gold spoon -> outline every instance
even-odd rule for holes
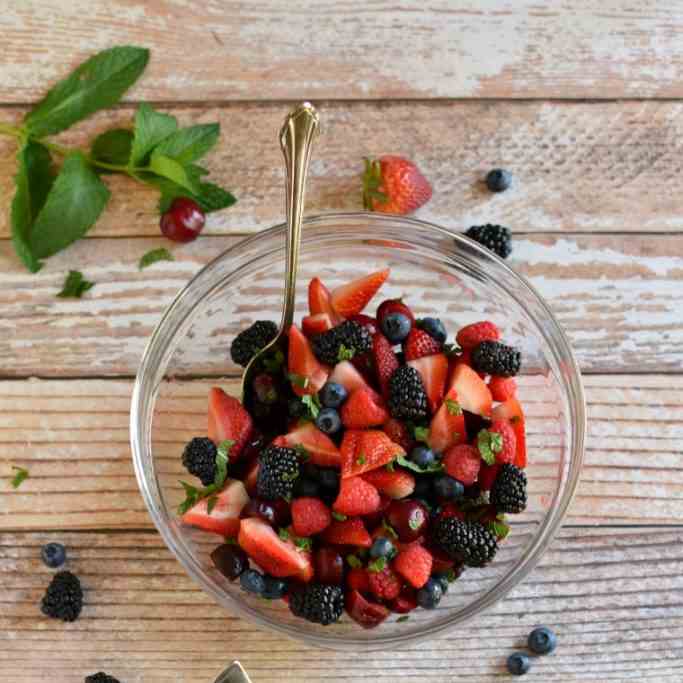
[[[281,323],[276,337],[265,347],[251,359],[242,376],[241,397],[243,405],[249,406],[249,394],[253,377],[259,370],[260,360],[267,354],[277,349],[285,337],[293,321],[299,253],[304,205],[305,187],[312,144],[319,131],[319,114],[309,102],[304,102],[293,109],[288,115],[280,132],[280,145],[284,155],[286,170],[286,202],[287,224],[285,285],[283,309]]]

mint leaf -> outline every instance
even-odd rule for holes
[[[488,526],[489,530],[501,540],[506,538],[509,534],[510,530],[510,526],[505,523],[505,522],[497,520],[489,522]]]
[[[66,278],[62,290],[56,295],[61,298],[81,298],[83,294],[94,286],[95,283],[85,280],[83,274],[79,271],[70,270]]]
[[[230,450],[236,442],[233,440],[225,440],[219,443],[215,460],[216,468],[216,472],[213,485],[218,489],[223,486],[227,477],[227,470]]]
[[[415,426],[414,429],[414,438],[418,441],[427,442],[429,438],[429,427],[423,427]]]
[[[33,253],[29,245],[31,229],[36,218],[43,206],[54,181],[54,176],[52,170],[52,161],[49,151],[39,143],[29,141],[19,152],[17,156],[19,167],[15,177],[16,191],[12,201],[11,210],[12,243],[15,251],[22,261],[31,272],[37,272],[42,266]]]
[[[103,133],[96,138],[92,144],[91,149],[91,155],[93,159],[107,163],[125,166],[129,161],[133,139],[133,133],[127,129],[113,129]],[[105,169],[98,169],[99,174],[109,172]]]
[[[418,473],[434,473],[443,471],[443,464],[436,462],[428,467],[422,468],[415,463],[409,460],[404,455],[399,455],[396,459],[397,464],[400,466]]]
[[[278,535],[282,540],[286,541],[290,539],[290,534],[286,529],[282,528],[278,531]]]
[[[338,362],[342,362],[346,360],[351,360],[355,355],[355,348],[352,347],[348,348],[343,344],[340,344],[338,351],[337,358]]]
[[[306,389],[309,383],[309,379],[295,373],[289,373],[288,378],[292,384],[302,389]]]
[[[398,617],[396,621],[397,623],[401,623],[405,622],[410,619],[409,615],[403,615],[399,617]]]
[[[197,186],[192,178],[188,174],[182,164],[176,160],[161,153],[156,149],[152,154],[149,166],[150,170],[158,175],[168,179],[180,186],[193,193],[197,191]]]
[[[310,415],[313,419],[317,418],[320,412],[321,404],[317,394],[313,395],[306,395],[301,398],[302,403],[306,406]]]
[[[333,519],[337,520],[338,521],[345,521],[348,519],[347,515],[342,514],[335,511],[332,511],[331,515]]]
[[[186,482],[181,481],[179,482],[184,490],[186,497],[184,501],[179,504],[178,510],[178,514],[182,515],[195,505],[200,498],[200,490]]]
[[[12,470],[15,470],[16,472],[11,482],[12,487],[15,489],[19,488],[23,482],[29,477],[29,471],[25,468],[14,466],[12,466]]]
[[[503,447],[503,443],[502,434],[484,429],[479,432],[477,439],[477,445],[480,455],[487,465],[493,465],[495,462],[495,454],[501,452]]]
[[[300,549],[307,551],[312,549],[313,544],[311,539],[306,537],[298,537],[294,539],[295,546]]]
[[[450,399],[445,399],[445,403],[447,411],[450,415],[457,416],[462,415],[462,409],[457,401]]]
[[[203,157],[217,142],[220,134],[220,126],[217,122],[210,124],[200,124],[181,129],[167,137],[156,147],[155,151],[173,159],[183,165],[196,161]]]
[[[173,261],[174,259],[173,255],[165,248],[159,248],[148,251],[141,257],[138,266],[140,271],[158,261]]]
[[[44,205],[38,214],[30,232],[29,245],[32,254],[39,259],[46,258],[58,252],[86,234],[101,214],[109,199],[111,193],[89,166],[81,153],[75,153],[67,157],[57,178],[51,188]]]
[[[158,205],[160,213],[166,212],[177,197],[188,197],[196,201],[205,213],[211,213],[233,205],[237,200],[231,193],[214,184],[199,182],[196,171],[191,165],[184,168],[191,178],[197,178],[198,192],[193,193],[167,179],[149,174],[140,177],[144,181],[157,187],[161,193]]]
[[[144,164],[150,152],[161,142],[177,130],[177,121],[175,117],[155,111],[148,103],[141,103],[137,111],[135,117],[134,139],[130,156],[130,167],[140,166]]]
[[[387,557],[381,557],[368,564],[368,571],[375,573],[378,573],[384,570],[387,564]]]
[[[362,465],[366,464],[366,458],[364,454],[362,452],[356,460],[356,462],[358,465]]]
[[[362,568],[362,563],[360,559],[355,555],[351,554],[346,556],[346,560],[349,566],[354,569]]]
[[[117,103],[128,89],[137,80],[144,70],[149,59],[149,49],[130,46],[121,46],[105,50],[93,56],[83,63],[69,76],[54,86],[47,94],[24,118],[27,131],[36,138],[61,132],[98,110],[109,107]]]

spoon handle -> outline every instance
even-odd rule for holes
[[[286,170],[286,205],[287,225],[285,291],[281,330],[285,333],[292,324],[295,305],[296,284],[307,172],[309,163],[312,144],[318,132],[319,126],[318,112],[310,103],[304,102],[293,109],[286,118],[280,133],[280,144],[284,155]]]

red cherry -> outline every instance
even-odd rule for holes
[[[415,540],[426,532],[426,528],[429,520],[429,515],[425,506],[417,500],[397,500],[392,502],[388,509],[387,515],[389,523],[394,529],[402,542],[407,542]]]
[[[162,234],[173,241],[182,242],[188,242],[194,240],[201,232],[205,224],[205,214],[197,203],[189,198],[179,197],[174,200],[168,210],[161,216],[160,227]]]
[[[290,514],[288,505],[284,500],[268,501],[262,500],[258,498],[252,498],[242,511],[241,515],[243,518],[250,517],[258,517],[273,527],[277,528],[286,526],[290,520]]]
[[[323,584],[332,585],[341,585],[343,582],[343,573],[344,565],[342,556],[337,550],[331,547],[322,547],[316,550],[314,558],[314,564],[316,581]]]

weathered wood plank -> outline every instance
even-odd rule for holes
[[[252,626],[222,610],[189,579],[155,533],[0,533],[0,573],[3,591],[0,631],[0,681],[25,683],[37,680],[47,673],[57,683],[83,679],[84,675],[103,669],[130,683],[156,682],[201,683],[212,680],[230,659],[239,657],[256,682],[271,683],[282,680],[338,682],[352,680],[446,682],[456,670],[458,679],[482,683],[503,678],[505,657],[523,645],[528,632],[541,622],[556,629],[560,642],[554,655],[535,659],[529,681],[680,681],[683,627],[679,601],[683,571],[682,530],[601,528],[592,530],[564,529],[531,576],[503,601],[462,628],[438,640],[364,657],[315,650]],[[85,590],[85,606],[80,620],[66,625],[42,618],[37,605],[51,573],[39,560],[40,545],[53,539],[67,544],[71,568],[81,577]],[[466,572],[450,592],[467,591],[473,581]]]
[[[332,210],[361,210],[360,177],[363,157],[395,152],[415,159],[434,186],[434,198],[417,213],[419,217],[462,230],[473,224],[490,222],[508,224],[514,230],[527,232],[550,231],[680,231],[683,200],[679,188],[683,120],[680,103],[628,102],[599,103],[533,102],[436,102],[384,103],[321,103],[324,131],[316,147],[311,166],[307,209],[311,214]],[[288,103],[172,108],[183,123],[221,121],[223,133],[220,143],[206,160],[215,177],[234,191],[239,200],[235,207],[210,217],[205,231],[215,234],[252,231],[283,221],[283,163],[276,137]],[[106,178],[113,191],[112,202],[91,235],[158,235],[155,192],[123,178]],[[0,237],[9,236],[8,211],[15,168],[12,141],[0,137]],[[86,145],[98,132],[111,125],[130,125],[134,111],[129,108],[101,114],[62,136],[67,144]],[[513,188],[494,196],[483,187],[482,178],[494,166],[508,167],[515,176]],[[0,118],[19,118],[19,112],[0,108]]]
[[[0,243],[0,375],[13,376],[131,375],[136,372],[142,350],[166,306],[196,271],[236,241],[234,237],[201,239],[191,245],[177,245],[158,239],[85,240],[50,260],[38,275],[29,274],[16,260],[8,242]],[[680,370],[683,363],[683,329],[680,312],[683,306],[683,235],[650,237],[528,235],[517,240],[512,262],[545,296],[569,335],[582,368],[595,372]],[[281,283],[273,275],[245,293],[250,299],[235,307],[233,318],[219,321],[211,342],[216,351],[199,354],[190,371],[196,373],[223,373],[237,369],[227,364],[226,350],[235,333],[254,319],[279,319]],[[425,288],[419,297],[413,296],[414,282],[396,273],[387,287],[387,295],[408,294],[420,314],[439,312],[454,332],[463,315],[433,289]],[[56,298],[68,268],[78,267],[97,284],[82,300]],[[137,264],[141,254],[164,243],[173,251],[176,261],[160,263],[140,273]],[[361,274],[358,266],[320,266],[316,271],[334,285]],[[310,268],[301,275],[302,284],[313,272]],[[304,307],[305,287],[300,287],[300,303]]]
[[[133,528],[151,525],[135,481],[128,442],[128,418],[131,382],[110,380],[33,380],[0,382],[0,529],[86,528]],[[589,376],[585,378],[588,399],[589,433],[583,479],[568,522],[580,523],[679,523],[683,516],[683,487],[681,483],[680,441],[683,437],[683,376]],[[155,445],[159,477],[175,492],[177,479],[184,473],[179,457],[184,443],[191,437],[205,432],[207,381],[177,382],[164,393],[163,412],[158,418]],[[532,494],[539,498],[549,487],[558,440],[546,394],[537,388],[524,394],[528,414],[529,446],[534,469],[530,477]],[[27,467],[31,475],[16,492],[10,488],[11,465]]]
[[[440,0],[426,5],[413,1],[397,3],[322,0],[313,7],[303,0],[287,3],[244,4],[213,1],[199,5],[178,0],[155,0],[145,4],[78,0],[56,5],[48,0],[29,3],[10,3],[0,19],[5,74],[0,88],[0,101],[21,103],[39,98],[47,87],[96,50],[116,44],[140,44],[152,48],[152,60],[145,77],[130,97],[164,101],[307,98],[476,97],[681,97],[681,29],[683,13],[676,0],[664,0],[635,7],[624,0],[583,0],[567,5],[542,5],[530,0],[501,4],[493,0],[469,0],[455,4]]]

